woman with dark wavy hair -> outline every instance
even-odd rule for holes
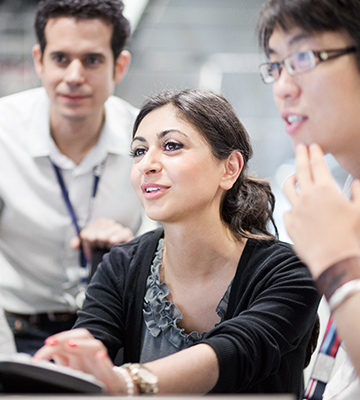
[[[104,382],[109,392],[122,394],[161,393],[295,393],[298,397],[302,391],[302,371],[308,359],[308,345],[314,325],[319,298],[307,268],[300,262],[289,245],[278,241],[269,226],[273,221],[274,197],[267,182],[250,176],[246,168],[252,152],[248,135],[231,106],[222,96],[203,90],[185,90],[177,92],[163,92],[149,99],[140,111],[134,126],[131,154],[134,159],[131,180],[140,201],[149,217],[162,223],[162,228],[139,237],[124,245],[117,245],[105,256],[88,288],[86,299],[74,329],[48,338],[45,345],[35,356],[39,359],[49,359],[91,373]],[[114,360],[119,349],[123,349],[124,365],[115,368],[110,360]]]

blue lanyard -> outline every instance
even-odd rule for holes
[[[58,166],[51,161],[52,164],[56,173],[57,178],[62,192],[62,195],[71,218],[77,234],[80,239],[80,233],[81,229],[80,229],[74,209],[71,203],[67,189],[60,170]],[[91,212],[91,208],[96,196],[102,168],[102,164],[94,169],[94,178],[92,194],[90,201],[90,208],[89,212]],[[82,245],[80,243],[80,263],[81,267],[86,268],[87,262],[83,249]]]

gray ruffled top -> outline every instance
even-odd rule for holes
[[[162,237],[159,242],[147,281],[147,288],[144,300],[143,313],[144,321],[140,362],[145,363],[172,354],[189,347],[202,339],[206,332],[201,333],[194,331],[188,334],[182,329],[178,327],[178,323],[182,318],[182,314],[176,305],[166,299],[169,294],[169,288],[165,282],[160,282],[160,276],[159,271],[162,265],[162,254],[164,247],[164,242]],[[232,281],[218,304],[216,311],[220,318],[220,323],[224,320],[228,304]]]

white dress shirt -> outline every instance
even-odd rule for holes
[[[8,325],[2,309],[0,309],[0,355],[3,354],[12,354],[16,353],[16,349],[13,335]]]
[[[76,232],[63,198],[59,183],[50,160],[60,168],[79,224],[81,228],[100,217],[111,218],[137,232],[141,221],[141,207],[130,183],[131,157],[129,156],[132,126],[138,110],[119,98],[112,96],[105,102],[106,117],[99,141],[79,165],[60,153],[50,135],[49,122],[49,101],[44,88],[37,88],[0,99],[0,305],[7,311],[26,314],[45,312],[72,311],[76,309],[75,297],[78,292],[81,268],[79,262],[79,252],[72,249],[69,244]],[[95,168],[104,163],[95,200],[91,211],[90,204]]]
[[[323,396],[323,400],[360,400],[360,381],[348,356],[344,360],[342,366],[341,364],[332,378],[326,386],[325,391]]]

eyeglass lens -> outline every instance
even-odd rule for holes
[[[309,70],[313,68],[316,64],[314,55],[312,51],[306,51],[304,52],[298,52],[290,56],[291,63],[291,67],[295,73],[298,72],[304,72]]]

